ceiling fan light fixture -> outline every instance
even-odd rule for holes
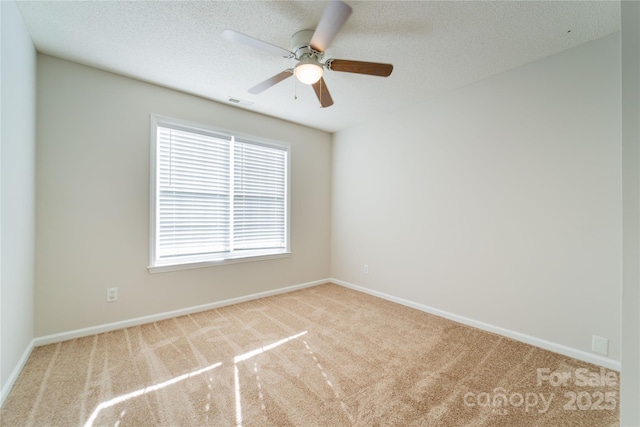
[[[304,84],[311,85],[317,82],[322,78],[323,74],[323,67],[315,61],[311,60],[304,61],[303,60],[295,66],[294,73],[296,77],[300,82]]]

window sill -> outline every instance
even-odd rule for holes
[[[282,253],[266,255],[252,256],[225,259],[221,260],[205,261],[157,266],[148,266],[147,268],[150,274],[190,269],[214,267],[233,264],[269,260],[273,259],[288,258],[291,256],[291,252],[284,252]]]

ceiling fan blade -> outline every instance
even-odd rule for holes
[[[320,78],[320,80],[312,85],[315,92],[321,104],[322,109],[333,105],[333,101],[323,78]]]
[[[317,27],[310,41],[310,46],[315,50],[321,52],[325,52],[337,34],[341,29],[353,11],[350,6],[343,2],[338,0],[335,0],[330,2],[325,10]]]
[[[393,72],[393,64],[388,64],[348,60],[334,59],[328,59],[326,63],[327,68],[334,71],[364,74],[387,77]]]
[[[285,57],[286,58],[293,58],[294,54],[285,49],[266,42],[247,35],[231,29],[224,29],[221,34],[223,38],[235,42],[244,44],[254,48],[260,49],[276,55]]]
[[[248,92],[252,94],[258,94],[273,86],[282,81],[292,76],[293,74],[293,69],[287,69],[276,75],[268,79],[249,89]]]

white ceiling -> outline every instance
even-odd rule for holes
[[[38,51],[44,53],[226,103],[232,97],[251,102],[247,109],[331,132],[337,131],[385,112],[389,112],[620,30],[620,6],[618,1],[445,1],[348,1],[354,12],[325,54],[325,58],[351,59],[395,64],[393,73],[389,78],[325,71],[325,81],[336,104],[321,110],[312,89],[290,78],[258,95],[248,94],[247,89],[293,65],[294,61],[225,40],[219,34],[227,27],[288,49],[291,35],[302,29],[314,29],[327,3],[314,1],[164,1],[160,2],[86,1],[19,1],[18,5]]]

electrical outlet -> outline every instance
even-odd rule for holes
[[[593,335],[592,338],[592,351],[603,355],[608,355],[608,339],[606,338],[601,337]]]
[[[118,300],[118,290],[117,286],[112,288],[107,288],[106,293],[106,301],[109,302],[114,302]]]
[[[367,274],[369,273],[369,268],[368,264],[365,264],[363,270],[364,273]]]

